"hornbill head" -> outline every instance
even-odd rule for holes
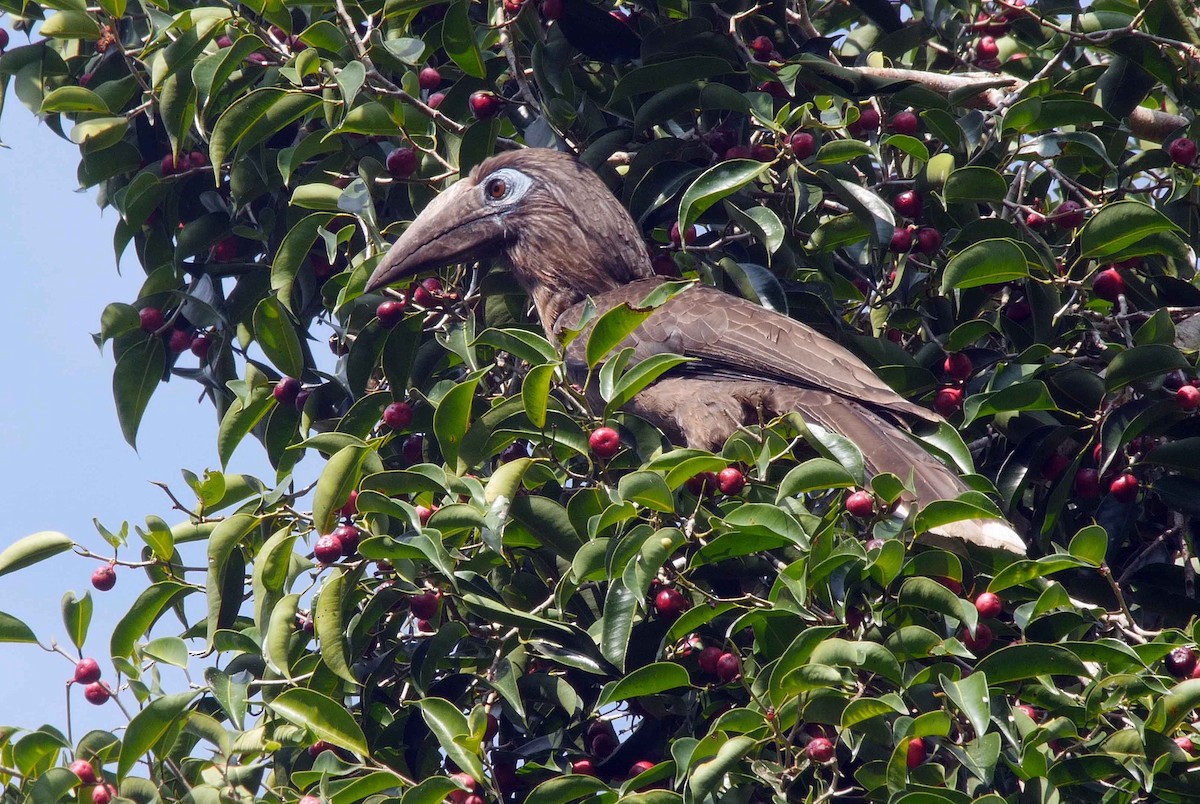
[[[390,249],[366,283],[368,292],[425,271],[459,262],[496,257],[506,259],[518,281],[533,298],[543,325],[550,330],[561,312],[591,294],[596,294],[653,274],[641,233],[629,215],[596,174],[572,156],[542,148],[508,152],[488,159],[436,198],[409,226]]]

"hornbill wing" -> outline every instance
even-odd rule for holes
[[[697,286],[681,292],[660,307],[621,345],[634,347],[633,359],[638,362],[658,353],[675,353],[698,360],[681,368],[680,374],[735,379],[773,381],[810,389],[825,390],[858,403],[935,423],[941,420],[936,414],[899,396],[851,352],[805,324],[741,298],[704,286]],[[648,294],[666,280],[655,278],[639,280],[592,298],[600,312],[625,302],[637,307]],[[577,323],[582,308],[580,304],[560,317],[557,329]],[[567,355],[569,363],[581,361],[584,336],[573,341]]]

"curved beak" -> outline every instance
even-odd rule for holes
[[[395,242],[369,278],[365,290],[371,292],[397,281],[431,269],[480,258],[498,252],[503,246],[508,233],[499,214],[485,207],[474,183],[468,180],[461,180],[438,196],[416,218]]]

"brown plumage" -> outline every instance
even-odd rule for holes
[[[911,473],[920,502],[956,497],[968,488],[959,476],[919,447],[897,425],[911,418],[938,423],[939,416],[897,395],[851,352],[800,322],[708,287],[699,286],[683,291],[655,310],[622,346],[633,346],[635,362],[659,353],[676,353],[696,359],[642,391],[625,407],[660,427],[672,441],[716,451],[741,424],[755,424],[795,410],[811,422],[848,437],[861,449],[869,474],[889,471],[906,480]],[[368,292],[426,270],[473,259],[502,256],[531,298],[550,339],[579,322],[587,298],[602,312],[625,302],[636,305],[665,280],[654,276],[640,232],[630,216],[592,171],[569,155],[547,150],[530,149],[494,156],[436,198],[402,234],[368,280]],[[1002,520],[969,520],[938,529],[941,535],[1022,554],[1025,544]],[[586,374],[582,336],[568,346],[565,357],[570,375]]]

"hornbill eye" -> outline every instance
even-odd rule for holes
[[[507,182],[501,178],[492,178],[486,185],[486,194],[493,200],[500,200],[506,196],[509,190]]]

